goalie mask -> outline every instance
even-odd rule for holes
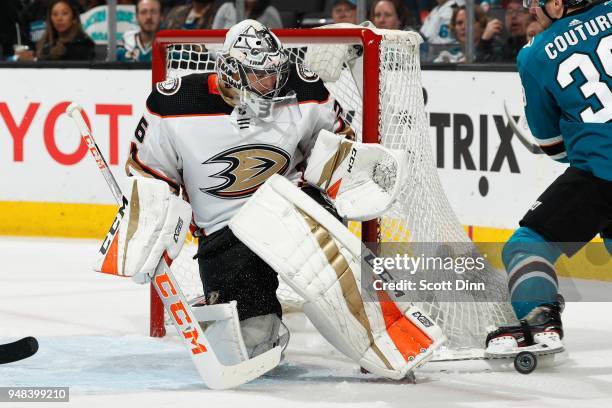
[[[258,117],[264,116],[265,112],[270,110],[270,104],[286,98],[279,98],[280,91],[286,83],[289,75],[289,59],[279,39],[266,27],[257,21],[253,20],[244,20],[234,26],[228,31],[223,45],[217,56],[216,69],[220,84],[226,89],[226,96],[230,97],[236,105],[246,105]],[[265,107],[261,110],[260,105]]]

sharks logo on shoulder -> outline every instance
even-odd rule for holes
[[[269,178],[275,174],[284,174],[288,169],[291,156],[284,150],[274,146],[262,144],[253,144],[232,148],[218,154],[202,163],[203,165],[218,164],[227,164],[225,168],[209,177],[224,179],[223,183],[214,187],[200,188],[203,193],[224,199],[239,199],[249,197]]]

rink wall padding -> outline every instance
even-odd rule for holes
[[[0,96],[0,235],[84,238],[102,238],[106,233],[117,209],[113,198],[73,123],[63,112],[70,101],[81,103],[98,144],[120,185],[125,182],[124,162],[128,155],[129,141],[145,107],[146,98],[151,86],[151,73],[147,66],[111,63],[19,64],[0,63],[3,86]],[[523,113],[520,80],[513,66],[473,66],[432,66],[422,69],[423,85],[434,157],[443,186],[453,208],[475,242],[504,242],[517,226],[518,221],[539,195],[566,167],[543,156],[533,156],[513,136],[502,107],[505,100],[516,119]],[[572,275],[612,281],[612,262],[594,269],[588,259],[595,255],[580,253],[572,261]]]
[[[105,236],[116,213],[118,207],[114,205],[84,204],[76,203],[59,203],[41,202],[5,201],[0,203],[0,235],[36,237],[87,238],[101,239]]]

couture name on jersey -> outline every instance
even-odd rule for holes
[[[554,60],[573,46],[583,41],[587,41],[590,37],[594,37],[601,33],[608,31],[612,28],[612,12],[605,15],[600,15],[585,22],[575,19],[571,20],[569,24],[572,28],[562,34],[557,36],[550,42],[544,46],[545,51],[550,60]]]

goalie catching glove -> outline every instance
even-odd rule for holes
[[[429,360],[445,338],[439,326],[412,303],[391,301],[391,295],[383,291],[363,290],[374,277],[370,266],[361,262],[361,251],[367,251],[353,234],[321,206],[282,176],[273,175],[254,195],[231,220],[229,226],[237,237],[275,270],[292,289],[305,300],[303,310],[320,333],[337,349],[372,373],[392,379],[403,379],[407,373]]]
[[[126,193],[127,200],[119,210],[111,228],[100,249],[95,267],[95,271],[130,277],[137,283],[147,283],[154,276],[156,267],[165,250],[171,259],[175,259],[183,246],[192,214],[190,204],[173,194],[165,182],[150,178],[131,177]]]
[[[307,182],[328,194],[339,215],[351,220],[366,221],[379,217],[393,204],[405,182],[406,174],[407,155],[404,151],[388,149],[378,144],[367,144],[351,141],[326,130],[321,130],[310,156],[304,176]]]

